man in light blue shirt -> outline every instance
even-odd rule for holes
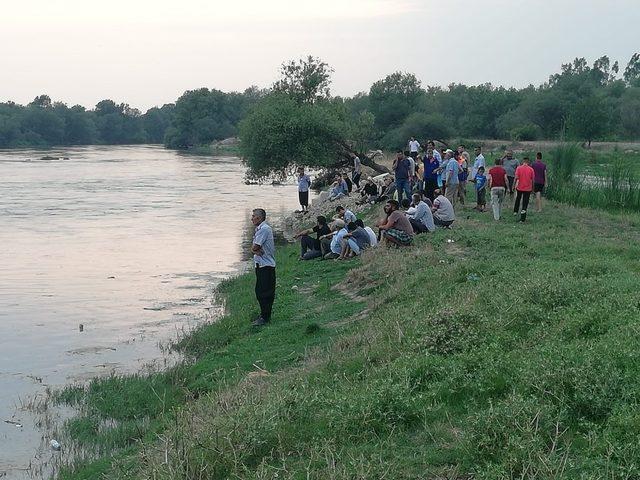
[[[355,222],[357,219],[356,215],[348,209],[345,209],[345,207],[341,205],[340,205],[336,207],[336,212],[338,216],[338,218],[342,219],[345,223],[345,225],[347,225],[352,222]]]
[[[473,164],[472,171],[471,179],[474,179],[477,173],[479,168],[482,167],[486,169],[486,163],[485,158],[481,152],[482,152],[481,146],[476,146],[474,152],[476,156]]]
[[[340,175],[336,175],[334,185],[330,192],[329,200],[332,201],[348,195],[349,191],[348,190],[348,186],[346,182]]]
[[[342,251],[342,241],[344,237],[348,232],[346,226],[344,226],[344,222],[340,222],[342,226],[338,227],[336,225],[335,229],[337,230],[333,235],[330,246],[330,252],[325,255],[323,259],[334,259],[339,257]]]
[[[253,254],[253,260],[255,265],[256,279],[255,293],[260,307],[261,315],[251,324],[254,326],[262,326],[269,322],[271,318],[272,306],[275,298],[276,276],[275,269],[276,265],[275,256],[275,246],[272,228],[266,222],[266,211],[263,209],[254,209],[251,218],[252,223],[256,227],[251,250]]]
[[[446,165],[443,176],[445,184],[445,197],[454,205],[455,205],[457,189],[459,182],[459,165],[453,154],[452,150],[447,150],[445,157]]]

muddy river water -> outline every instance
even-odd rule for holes
[[[246,248],[253,232],[249,219],[251,209],[263,205],[274,218],[297,206],[296,186],[244,185],[244,168],[238,158],[183,155],[154,145],[123,147],[81,147],[42,151],[34,150],[0,151],[0,477],[17,478],[24,474],[42,442],[42,434],[22,406],[43,395],[47,387],[85,381],[95,375],[135,371],[143,365],[163,358],[158,344],[176,337],[182,330],[212,317],[216,309],[211,296],[215,285],[247,263]],[[44,447],[39,456],[51,455]]]

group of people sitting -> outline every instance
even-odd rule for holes
[[[341,205],[336,207],[336,214],[329,223],[327,216],[318,216],[314,227],[299,231],[293,238],[299,239],[301,248],[300,259],[307,260],[317,258],[341,260],[360,255],[366,249],[377,245],[382,241],[389,246],[408,246],[412,244],[415,235],[434,231],[438,225],[449,229],[455,220],[453,204],[436,189],[437,196],[433,201],[419,193],[413,193],[411,201],[405,198],[401,205],[396,199],[388,199],[384,206],[385,217],[376,222],[378,233],[368,226],[350,210]]]

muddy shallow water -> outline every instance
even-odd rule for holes
[[[251,208],[264,206],[274,218],[297,207],[296,186],[245,186],[244,169],[238,158],[187,156],[155,146],[129,147],[82,147],[42,151],[32,150],[0,151],[0,476],[20,477],[35,454],[41,441],[41,433],[32,426],[33,420],[20,406],[44,392],[46,387],[81,381],[99,375],[137,370],[143,364],[162,358],[158,343],[174,338],[183,329],[208,319],[217,312],[211,296],[216,284],[246,264],[246,248],[253,232],[249,219]],[[45,448],[41,455],[51,455]]]

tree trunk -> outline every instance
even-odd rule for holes
[[[374,160],[363,153],[359,153],[355,151],[345,142],[340,142],[340,147],[341,145],[343,151],[342,155],[346,162],[352,162],[351,155],[357,155],[360,159],[362,164],[368,167],[381,174],[384,173],[390,173],[390,170],[386,167],[375,162]]]

